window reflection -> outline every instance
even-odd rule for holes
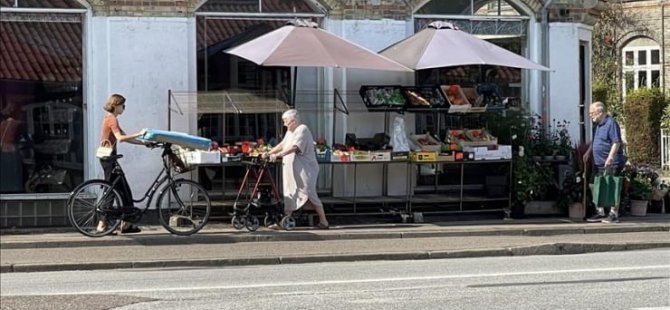
[[[0,71],[1,90],[0,101],[0,158],[1,164],[0,193],[46,192],[68,192],[83,180],[83,128],[82,97],[82,27],[80,15],[59,16],[57,20],[43,21],[32,21],[19,13],[3,13],[3,19],[0,23],[0,46],[3,62]],[[63,22],[68,19],[74,22]]]

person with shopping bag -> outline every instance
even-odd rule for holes
[[[621,173],[627,160],[623,153],[621,133],[620,127],[616,120],[607,114],[606,106],[601,102],[595,102],[590,105],[589,113],[593,123],[593,132],[592,143],[583,158],[585,165],[589,164],[592,154],[593,161],[592,163],[594,175],[594,180],[592,189],[593,201],[596,207],[596,214],[586,221],[593,222],[615,223],[619,222],[618,216],[621,199],[621,191],[623,184],[623,179]],[[605,207],[610,207],[609,213],[606,217]]]

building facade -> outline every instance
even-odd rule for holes
[[[0,0],[2,109],[2,190],[0,201],[0,227],[67,225],[64,203],[69,191],[83,180],[102,177],[102,170],[94,154],[99,142],[100,122],[104,115],[102,107],[109,94],[120,93],[127,98],[127,108],[119,122],[128,133],[142,128],[177,129],[203,135],[224,143],[228,137],[254,137],[280,134],[271,124],[272,117],[258,113],[251,115],[212,114],[188,119],[189,125],[178,122],[168,123],[170,91],[193,93],[222,91],[252,94],[257,98],[275,97],[289,100],[285,95],[297,77],[295,106],[305,112],[305,119],[318,136],[332,137],[334,142],[343,142],[346,132],[366,137],[385,130],[386,116],[366,114],[357,91],[363,84],[389,84],[412,85],[431,74],[385,73],[350,69],[302,68],[294,74],[289,68],[263,68],[223,53],[225,49],[272,30],[295,18],[313,19],[330,32],[374,51],[378,51],[414,33],[433,20],[448,20],[464,30],[503,46],[551,68],[550,72],[511,70],[497,71],[504,90],[532,112],[551,117],[571,120],[573,138],[586,129],[577,126],[585,120],[584,106],[590,101],[590,62],[591,28],[600,5],[598,1],[581,1],[497,0],[408,0],[343,1],[339,0],[234,0],[145,1],[109,0]],[[142,194],[161,165],[159,152],[123,144],[118,147],[125,156],[122,163],[135,193]],[[352,109],[348,116],[332,112],[334,88],[344,95],[342,100]],[[463,78],[462,72],[446,70],[435,73],[450,78]],[[407,116],[408,128],[427,120]],[[374,190],[374,183],[361,190]],[[654,69],[650,67],[648,75],[653,79]],[[655,53],[649,52],[649,59],[655,59]]]
[[[644,87],[650,88],[654,87],[663,89],[667,91],[670,87],[668,80],[670,79],[670,24],[670,2],[659,0],[647,0],[643,1],[627,1],[623,4],[623,8],[634,22],[625,26],[620,33],[615,33],[613,38],[619,52],[621,68],[621,80],[620,85],[624,98],[629,90]]]

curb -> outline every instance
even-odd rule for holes
[[[644,242],[639,243],[554,243],[529,246],[471,250],[425,251],[409,252],[399,252],[356,254],[313,255],[276,257],[211,259],[148,261],[126,262],[102,262],[51,264],[17,264],[0,266],[0,273],[62,271],[114,269],[153,268],[186,267],[213,267],[236,266],[271,265],[334,262],[372,261],[385,260],[418,260],[487,257],[545,255],[561,255],[616,251],[625,251],[664,248],[670,248],[670,242]]]
[[[634,233],[639,232],[670,232],[670,225],[650,225],[648,226],[573,228],[499,229],[459,230],[444,230],[372,232],[348,232],[316,233],[312,231],[301,231],[283,232],[265,231],[253,233],[208,232],[189,236],[176,236],[168,234],[154,234],[126,235],[96,238],[87,238],[74,233],[71,235],[81,239],[73,240],[19,241],[6,241],[0,242],[0,249],[6,250],[17,249],[56,248],[80,247],[122,246],[163,245],[210,244],[253,242],[310,241],[341,240],[378,239],[398,239],[448,237],[497,236],[550,236],[572,234]]]

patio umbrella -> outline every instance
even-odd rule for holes
[[[241,57],[263,66],[327,67],[333,67],[412,72],[412,70],[396,62],[358,45],[318,28],[317,24],[309,21],[296,20],[278,29],[223,52]]]
[[[438,22],[431,23],[428,27],[413,35],[384,49],[380,54],[385,56],[415,70],[466,65],[493,65],[527,69],[544,70],[551,70],[519,55],[462,31],[450,23]]]

